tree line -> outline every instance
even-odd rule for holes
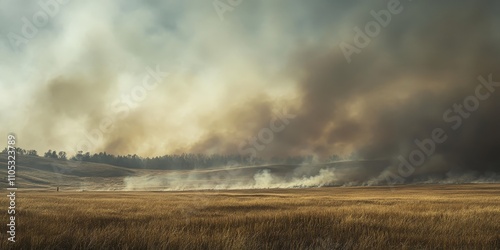
[[[235,154],[224,155],[222,154],[194,154],[190,153],[180,154],[175,154],[153,157],[141,157],[137,155],[115,155],[104,152],[96,153],[92,154],[88,152],[84,153],[80,152],[73,156],[68,158],[66,152],[62,151],[49,150],[42,155],[46,158],[65,160],[86,162],[101,163],[130,168],[160,169],[167,170],[186,170],[226,166],[230,166],[247,165],[245,166],[268,164],[295,164],[310,163],[316,160],[311,155],[301,156],[279,157],[273,157],[269,159],[265,159]],[[27,155],[40,157],[36,150],[27,150],[17,147],[16,151],[18,155]],[[333,155],[324,161],[327,162],[341,160],[341,156]],[[8,149],[4,149],[1,153],[6,153]]]

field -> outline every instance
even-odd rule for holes
[[[18,191],[17,196],[18,204],[17,213],[18,223],[16,243],[8,243],[5,232],[1,234],[0,249],[437,249],[500,249],[500,184],[469,184],[465,185],[441,185],[382,187],[337,187],[302,189],[278,189],[256,190],[164,192],[91,192]],[[7,201],[4,197],[0,203],[2,207],[7,208]]]

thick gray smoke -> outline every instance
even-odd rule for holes
[[[500,119],[497,114],[500,107],[500,40],[498,34],[499,21],[493,12],[500,10],[499,3],[492,1],[467,2],[463,1],[442,1],[411,3],[401,2],[401,13],[392,16],[392,21],[357,54],[348,55],[352,63],[346,63],[346,54],[341,48],[343,42],[353,45],[363,40],[358,33],[346,38],[332,49],[309,47],[301,48],[292,61],[289,73],[297,79],[300,96],[296,101],[301,104],[291,112],[297,116],[285,130],[274,135],[274,139],[261,154],[270,156],[311,153],[324,157],[334,153],[346,155],[353,152],[365,159],[390,159],[386,171],[396,174],[399,182],[408,182],[429,179],[448,179],[452,176],[493,176],[500,171],[500,132]],[[385,9],[385,3],[360,7],[360,15],[350,26],[363,28],[375,18],[367,13]],[[270,118],[264,114],[253,119],[258,124],[265,124]],[[214,133],[208,141],[219,141],[228,138]],[[440,140],[431,142],[436,132]],[[369,179],[360,175],[360,181]],[[384,172],[379,178],[386,179]]]
[[[14,91],[25,94],[15,102],[26,111],[0,116],[8,128],[2,128],[3,133],[16,129],[26,148],[62,149],[74,154],[78,150],[150,156],[178,153],[235,154],[248,153],[265,158],[310,154],[323,161],[330,155],[355,155],[359,158],[377,162],[376,168],[365,162],[360,166],[345,165],[307,166],[312,172],[305,174],[295,172],[298,166],[280,170],[264,168],[239,174],[233,169],[230,182],[219,171],[203,174],[197,171],[177,176],[130,177],[124,181],[132,190],[138,185],[165,185],[173,189],[198,188],[208,183],[207,188],[306,186],[339,185],[380,183],[389,179],[404,183],[444,180],[496,179],[500,170],[500,116],[500,34],[500,2],[491,0],[471,1],[386,1],[377,3],[361,1],[245,1],[221,20],[211,4],[110,1],[98,4],[91,2],[72,2],[60,8],[60,13],[18,54],[8,52],[9,42],[2,44],[0,55],[35,71],[29,78],[21,78],[28,73],[4,62],[2,67],[8,81],[20,85]],[[129,106],[122,102],[122,95],[130,95],[149,68],[158,65],[172,75],[158,82],[157,88],[144,94],[144,99]],[[11,12],[1,27],[5,33],[22,30]],[[172,62],[183,62],[188,70],[178,71]],[[110,118],[112,127],[103,131],[97,130]],[[283,121],[281,111],[286,110],[293,118]]]

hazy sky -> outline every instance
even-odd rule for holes
[[[0,0],[0,7],[0,81],[0,134],[16,132],[20,146],[44,151],[48,149],[65,150],[71,155],[78,150],[150,156],[184,152],[205,153],[255,153],[260,156],[311,154],[320,156],[356,153],[366,158],[391,157],[410,151],[415,147],[414,140],[429,138],[434,128],[443,128],[449,139],[436,149],[439,156],[458,165],[477,164],[490,165],[498,161],[500,91],[491,91],[467,119],[462,116],[460,125],[455,111],[442,118],[446,111],[476,92],[479,75],[500,82],[500,45],[499,21],[500,5],[498,1],[369,1],[285,0],[269,1],[243,0],[233,7],[227,1],[77,1],[30,1]]]

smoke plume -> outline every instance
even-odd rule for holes
[[[498,115],[500,108],[500,37],[498,33],[500,4],[494,0],[470,1],[399,1],[400,13],[392,14],[386,25],[378,24],[379,32],[366,42],[356,30],[366,31],[367,25],[377,21],[373,14],[389,10],[390,1],[381,3],[326,1],[247,1],[226,13],[222,22],[210,2],[169,3],[108,0],[103,2],[69,2],[21,48],[17,48],[6,38],[0,45],[0,57],[10,59],[2,62],[0,72],[5,76],[2,82],[2,133],[16,131],[23,147],[44,151],[50,148],[64,150],[71,154],[82,151],[151,156],[186,152],[212,154],[252,154],[262,158],[311,155],[323,160],[334,154],[344,156],[356,154],[359,158],[377,162],[374,169],[366,163],[349,168],[330,165],[311,168],[311,174],[296,174],[303,167],[294,167],[284,174],[265,168],[243,174],[244,180],[229,181],[218,173],[202,174],[195,172],[176,178],[169,176],[130,177],[124,181],[133,190],[140,182],[185,189],[178,181],[191,184],[191,188],[204,187],[193,182],[208,181],[209,188],[282,187],[362,184],[378,183],[386,172],[399,173],[402,158],[414,165],[411,175],[403,177],[408,181],[495,179],[500,169],[500,119]],[[15,11],[5,16],[0,28],[1,33],[23,34],[23,16],[29,17],[42,7],[34,5],[24,9],[6,6]],[[416,142],[428,141],[436,129],[444,132],[445,142],[435,144],[428,155]],[[346,56],[345,43],[353,46],[362,41],[367,43],[357,52]],[[419,149],[425,158],[423,163],[415,164],[411,153]],[[143,80],[155,81],[155,87],[148,90]]]

